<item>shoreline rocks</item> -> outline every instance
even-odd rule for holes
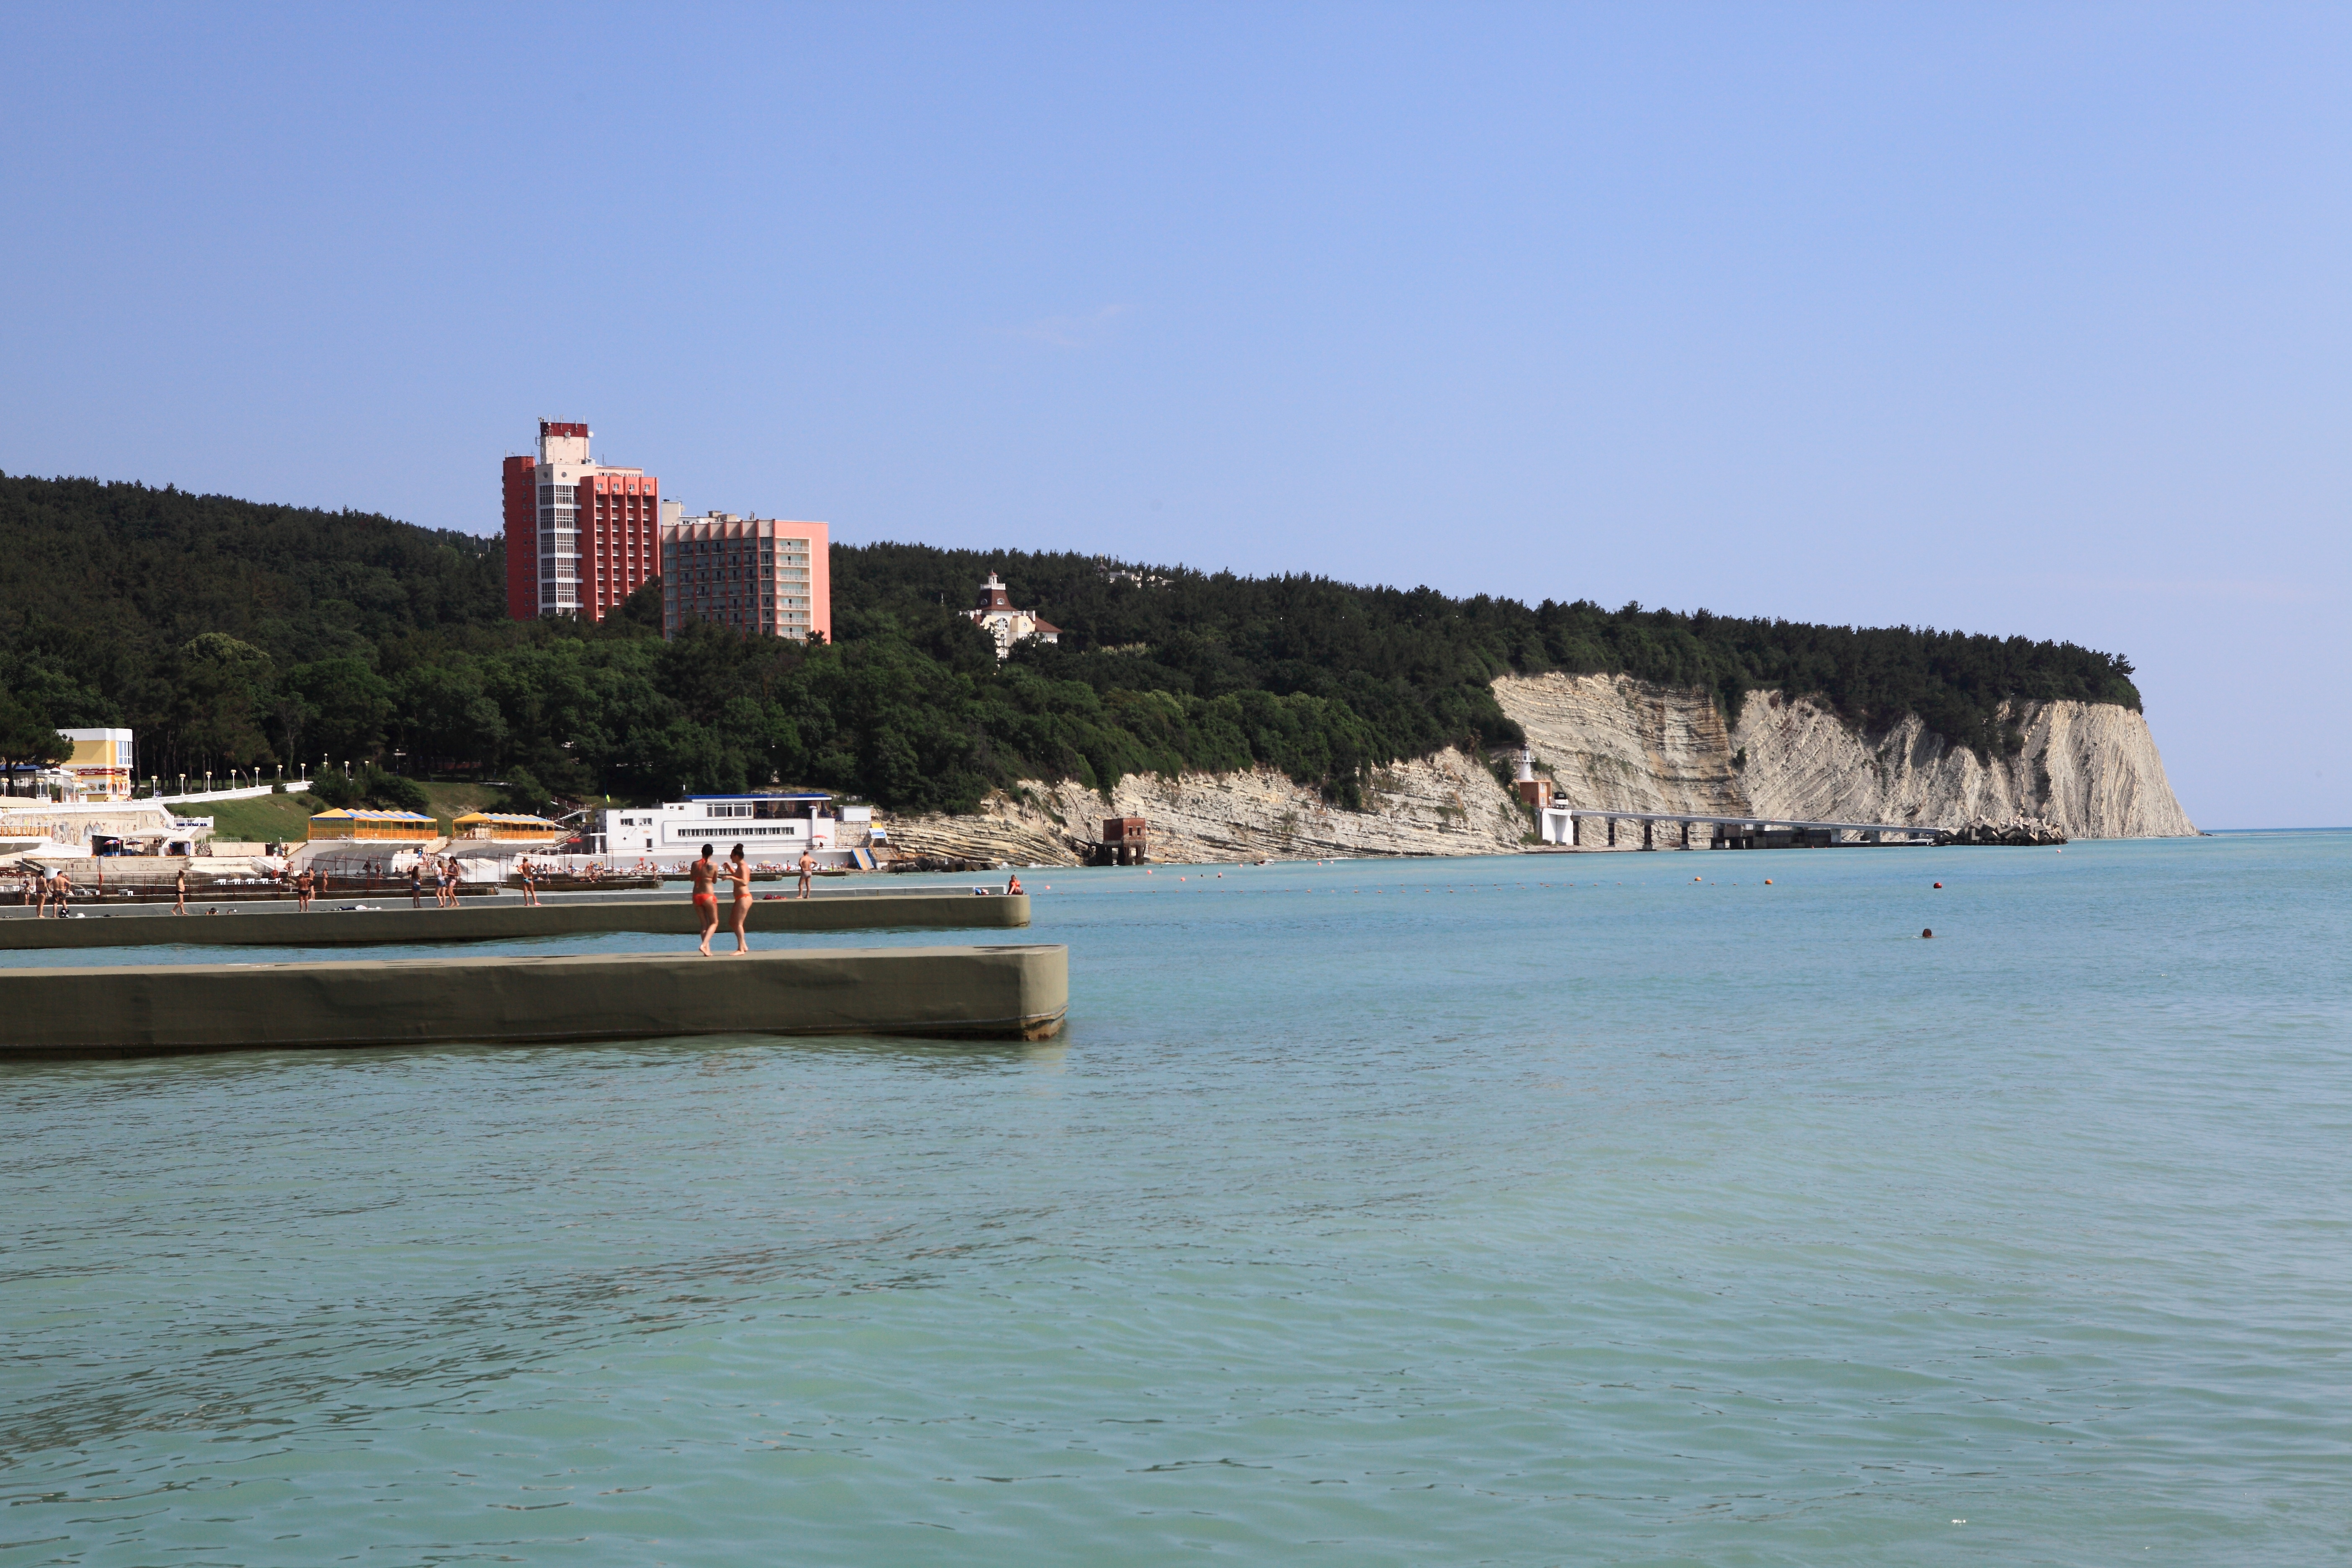
[[[2068,842],[2067,835],[2044,819],[2021,817],[2000,824],[1983,819],[1960,828],[1939,833],[1935,841],[1937,846],[1960,845],[2025,847],[2063,845]]]

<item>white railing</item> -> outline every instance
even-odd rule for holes
[[[265,784],[257,786],[156,796],[160,804],[170,806],[190,804],[252,798],[269,795],[280,785]],[[306,792],[311,787],[308,780],[284,781],[282,788],[288,794]]]

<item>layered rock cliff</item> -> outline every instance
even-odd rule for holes
[[[2196,832],[2170,789],[2143,715],[2114,705],[2019,701],[2003,708],[2025,742],[2018,754],[1986,763],[1907,718],[1875,734],[1862,732],[1817,702],[1763,690],[1750,695],[1736,725],[1727,726],[1708,695],[1613,677],[1551,675],[1496,681],[1497,702],[1526,730],[1538,758],[1548,764],[1570,804],[1626,809],[1916,824],[1956,828],[1976,821],[2027,816],[2047,819],[2074,838],[2187,836]]]
[[[1120,781],[1109,801],[1076,783],[1029,784],[1018,796],[993,795],[972,816],[900,819],[888,825],[894,848],[911,853],[1047,865],[1076,863],[1096,840],[1104,817],[1139,816],[1148,819],[1150,853],[1154,860],[1185,862],[1370,855],[1462,855],[1507,852],[1524,846],[1530,821],[1486,763],[1451,748],[1428,758],[1398,763],[1374,773],[1362,813],[1339,809],[1272,769],[1230,773],[1187,773],[1172,779],[1131,775]]]
[[[2021,752],[1988,763],[1908,718],[1882,731],[1865,734],[1811,700],[1751,693],[1737,723],[1728,725],[1707,694],[1615,677],[1550,674],[1496,681],[1497,702],[1527,731],[1533,752],[1568,805],[1633,811],[1896,823],[1960,828],[1976,822],[2042,817],[2074,838],[2187,836],[2196,831],[2172,793],[2142,715],[2106,704],[2019,702],[2004,712],[2024,735]],[[1339,809],[1274,771],[1122,779],[1109,802],[1077,784],[1031,783],[1016,795],[993,796],[972,816],[900,819],[889,831],[903,851],[1027,864],[1074,864],[1084,857],[1105,816],[1145,816],[1153,859],[1173,862],[1360,855],[1456,855],[1510,852],[1526,845],[1530,821],[1486,761],[1454,749],[1379,771],[1361,813]]]

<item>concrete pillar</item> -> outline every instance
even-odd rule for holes
[[[1654,849],[1654,823],[1645,819],[1643,823],[1643,849],[1647,850]]]

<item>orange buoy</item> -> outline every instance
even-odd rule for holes
[[[1763,884],[1768,886],[1772,885],[1772,879],[1766,879]]]
[[[1933,883],[1933,887],[1939,889],[1944,886],[1939,880]]]

